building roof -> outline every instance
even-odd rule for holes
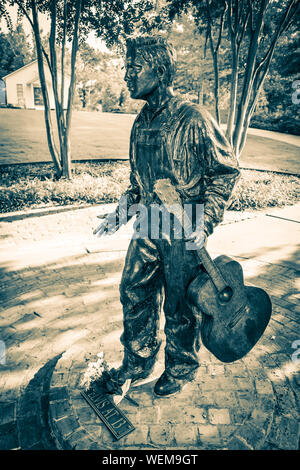
[[[26,65],[19,68],[3,77],[1,78],[4,80],[9,77],[32,65],[35,63],[39,62],[38,61],[36,58],[35,60]],[[70,76],[68,72],[65,72],[65,76],[71,77]],[[44,58],[44,62],[48,67],[48,65]]]
[[[37,59],[27,64],[26,65],[19,68],[3,77],[1,78],[4,79],[5,79],[10,76],[17,73],[27,67],[28,67],[33,64],[37,62]]]

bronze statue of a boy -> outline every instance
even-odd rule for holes
[[[203,226],[205,237],[209,236],[217,224],[222,220],[224,211],[239,173],[238,165],[230,145],[211,116],[199,106],[174,95],[172,84],[175,72],[175,52],[163,37],[149,36],[127,40],[127,47],[125,80],[132,98],[147,101],[133,124],[130,141],[130,186],[125,193],[128,206],[139,203],[148,208],[157,201],[153,186],[157,179],[168,178],[176,188],[183,203],[193,206],[201,203],[204,207],[204,217]],[[161,397],[179,392],[184,384],[194,379],[199,363],[198,352],[200,347],[199,334],[201,318],[189,305],[185,294],[186,288],[201,267],[195,251],[186,249],[186,240],[172,236],[168,237],[133,237],[128,250],[120,287],[120,298],[123,308],[124,329],[121,339],[124,349],[123,365],[117,370],[117,378],[121,385],[129,378],[135,381],[146,377],[151,373],[161,342],[158,335],[161,306],[165,315],[165,371],[155,384],[154,394]],[[98,234],[115,232],[122,223],[120,203],[115,212],[108,215],[97,230]],[[195,230],[188,239],[200,248],[203,241],[203,232]]]

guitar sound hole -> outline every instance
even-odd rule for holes
[[[230,286],[226,286],[218,295],[219,301],[222,303],[227,303],[231,300],[233,293],[233,292]]]

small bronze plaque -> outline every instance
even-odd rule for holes
[[[107,394],[99,394],[96,390],[91,389],[87,391],[82,391],[81,394],[108,428],[117,440],[121,439],[123,437],[134,430],[135,428],[125,415],[121,411],[114,403]]]

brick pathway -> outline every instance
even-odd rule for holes
[[[111,365],[121,359],[120,335],[122,330],[122,315],[118,294],[118,285],[128,240],[125,235],[116,246],[117,251],[106,252],[107,245],[103,241],[100,252],[89,234],[101,209],[91,208],[67,213],[1,223],[1,287],[0,339],[5,345],[5,363],[2,357],[0,367],[0,449],[109,448],[141,448],[238,449],[299,449],[299,426],[300,382],[299,365],[292,361],[293,343],[299,339],[299,298],[296,292],[297,273],[293,266],[282,262],[272,263],[258,259],[237,257],[243,266],[247,282],[267,289],[273,301],[273,316],[265,334],[253,351],[242,360],[232,364],[223,364],[215,359],[202,346],[201,355],[201,366],[195,383],[187,386],[181,394],[163,400],[152,396],[153,381],[134,389],[132,396],[141,404],[138,409],[124,400],[120,405],[136,427],[135,431],[116,444],[101,423],[79,395],[78,382],[88,362],[100,351],[105,351],[106,358]],[[155,375],[162,371],[162,351]],[[227,222],[235,221],[231,213]]]

